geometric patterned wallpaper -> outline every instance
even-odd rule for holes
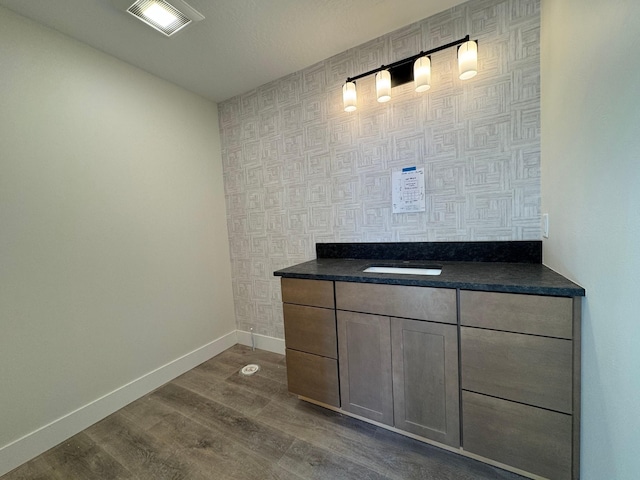
[[[540,240],[540,75],[539,62],[540,0],[473,0],[412,24],[219,104],[219,114],[236,320],[238,329],[284,339],[279,278],[272,271],[315,258],[315,242]],[[458,79],[455,47],[432,55],[432,89],[416,94],[410,84],[394,88],[389,103],[376,102],[373,75],[357,81],[358,109],[350,114],[343,111],[341,88],[346,78],[459,39],[468,34],[478,41],[479,74],[466,82]],[[425,168],[427,199],[425,212],[393,214],[391,207],[391,172],[413,165]]]

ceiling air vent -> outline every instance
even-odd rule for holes
[[[138,0],[131,4],[131,0],[111,0],[132,15],[167,36],[171,36],[193,22],[202,20],[205,17],[183,1],[181,0],[171,0],[171,3],[163,0]]]

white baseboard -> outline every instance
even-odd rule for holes
[[[284,355],[285,353],[285,340],[258,334],[254,334],[255,348]],[[252,346],[251,332],[237,330],[238,343],[247,346]]]
[[[235,330],[152,371],[52,422],[0,448],[0,476],[1,476],[83,430],[132,402],[198,365],[238,343],[238,334]]]

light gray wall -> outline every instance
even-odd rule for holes
[[[232,260],[234,297],[238,328],[283,339],[279,283],[272,271],[314,258],[316,242],[524,240],[540,239],[539,120],[539,0],[474,0],[384,36],[219,105],[225,185]],[[358,81],[358,110],[352,114],[343,112],[341,86],[347,78],[466,36],[479,40],[479,75],[466,83],[458,79],[455,48],[433,55],[432,89],[417,95],[410,84],[395,88],[391,102],[379,105],[374,98],[373,76]],[[391,171],[414,165],[425,168],[427,176],[427,212],[407,214],[391,214]]]
[[[550,213],[550,237],[543,242],[544,263],[585,286],[586,296],[583,302],[582,381],[582,478],[586,480],[614,479],[627,480],[639,478],[640,466],[640,204],[640,36],[640,3],[636,0],[563,0],[544,0],[542,11],[542,211]]]
[[[235,330],[216,105],[124,63],[0,8],[0,327],[0,454],[3,446],[216,339]]]

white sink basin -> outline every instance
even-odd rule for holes
[[[370,273],[404,274],[415,275],[440,275],[442,268],[427,268],[405,267],[398,267],[376,266],[371,266],[363,270],[363,272]]]

